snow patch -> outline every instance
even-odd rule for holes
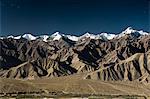
[[[66,35],[67,38],[73,41],[78,41],[79,39],[80,38],[76,36]]]
[[[102,33],[101,32],[100,36],[107,39],[108,40],[112,39],[117,35],[114,34]]]
[[[6,37],[8,38],[14,38],[14,36],[12,35],[8,36]]]
[[[42,35],[38,37],[42,38],[43,41],[46,42],[48,41],[46,40],[50,37],[47,35]]]
[[[18,36],[14,37],[14,39],[20,39],[21,37],[22,36]]]

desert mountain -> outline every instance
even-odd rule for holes
[[[50,36],[46,35],[38,36],[34,36],[30,34],[25,34],[22,36],[13,37],[15,36],[1,37],[0,42],[0,77],[5,78],[27,79],[44,78],[49,78],[54,77],[65,76],[75,74],[86,73],[86,76],[84,78],[88,79],[111,80],[119,80],[138,81],[142,81],[149,82],[150,72],[150,37],[149,33],[132,29],[131,26],[124,31],[119,34],[113,34],[103,33],[95,35],[93,34],[87,33],[81,36],[77,36],[65,35],[57,32]]]

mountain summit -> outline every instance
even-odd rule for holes
[[[122,37],[126,35],[132,34],[132,35],[136,36],[140,35],[138,36],[145,35],[149,35],[150,33],[145,32],[142,30],[136,30],[131,27],[128,27],[128,28],[124,30],[124,31],[117,35],[115,36],[118,37]]]

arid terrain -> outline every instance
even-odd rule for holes
[[[90,34],[85,34],[79,37],[71,36],[67,36],[62,34],[56,33],[46,38],[42,37],[34,37],[30,34],[26,34],[18,39],[17,37],[8,37],[0,39],[0,93],[1,97],[5,96],[6,97],[14,96],[23,97],[24,94],[30,97],[34,96],[35,97],[84,97],[119,98],[148,98],[150,94],[150,37],[149,33],[147,33],[140,31],[134,30],[130,27],[121,33],[117,35],[111,34],[111,38],[105,34],[96,35]]]
[[[0,79],[1,80],[0,85],[1,85],[0,89],[1,88],[0,92],[1,96],[8,97],[52,97],[76,97],[92,97],[117,98],[119,99],[125,97],[135,98],[144,99],[149,97],[150,89],[150,84],[143,84],[138,82],[134,82],[112,81],[103,81],[86,79],[82,79],[82,76],[80,75],[70,75],[72,76],[59,77],[47,79],[43,78],[43,79],[29,80],[25,80],[5,79]]]

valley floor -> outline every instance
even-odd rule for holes
[[[73,75],[69,76],[59,77],[49,79],[45,78],[32,80],[20,80],[12,79],[0,78],[0,97],[63,97],[87,97],[110,98],[138,98],[142,99],[141,98],[145,99],[145,98],[150,96],[150,84],[145,84],[137,82],[130,82],[118,81],[112,82],[114,81],[109,82],[97,80],[83,79],[82,75]]]

